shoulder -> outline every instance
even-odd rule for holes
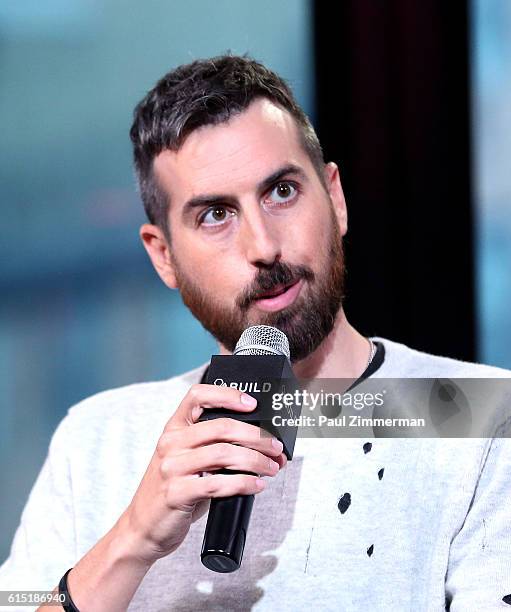
[[[377,373],[377,377],[425,377],[429,378],[438,377],[481,378],[511,378],[511,370],[483,364],[468,362],[438,355],[434,355],[408,347],[407,345],[379,337],[373,337],[372,340],[381,342],[385,348],[385,358],[383,364]]]
[[[405,345],[383,338],[376,337],[372,339],[381,342],[385,348],[384,364],[373,374],[374,378],[394,379],[401,382],[405,379],[420,379],[426,382],[426,386],[414,385],[409,388],[420,393],[426,393],[417,405],[423,408],[422,400],[427,401],[428,413],[437,432],[446,431],[457,437],[470,436],[474,438],[491,434],[495,436],[509,435],[511,420],[509,415],[511,370],[483,364],[469,362],[431,354],[413,349]],[[443,386],[436,383],[446,380],[456,381],[454,395],[447,400]],[[449,406],[446,402],[454,402]]]
[[[124,423],[145,421],[156,421],[160,418],[168,419],[175,410],[191,385],[199,382],[207,363],[196,368],[164,380],[137,383],[103,391],[88,397],[71,407],[68,411],[66,418],[71,425],[85,424],[100,421],[104,425],[111,421]]]

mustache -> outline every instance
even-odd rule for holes
[[[243,311],[247,310],[252,302],[263,292],[270,291],[277,286],[291,284],[301,279],[313,281],[315,277],[314,273],[309,267],[301,265],[291,265],[281,262],[277,262],[270,268],[261,269],[251,285],[246,289],[242,293],[236,300],[236,305]]]

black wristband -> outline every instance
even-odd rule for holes
[[[63,576],[60,581],[58,587],[59,595],[65,595],[65,601],[61,603],[62,606],[65,612],[79,612],[78,608],[74,604],[69,593],[67,583],[67,577],[72,568],[69,568]]]

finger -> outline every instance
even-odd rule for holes
[[[190,388],[178,407],[176,411],[166,424],[165,429],[170,426],[181,426],[190,425],[196,422],[205,408],[226,408],[241,412],[248,412],[254,409],[257,404],[257,400],[251,396],[232,388],[206,384],[195,384]]]
[[[214,474],[198,478],[183,478],[180,482],[180,486],[176,488],[172,495],[172,507],[179,509],[188,509],[197,503],[208,499],[220,497],[228,497],[234,495],[246,495],[255,494],[263,490],[267,484],[256,476],[241,474],[223,475],[225,474]]]
[[[272,457],[278,456],[283,450],[282,443],[262,429],[255,425],[227,417],[220,417],[212,420],[199,422],[190,427],[170,430],[163,434],[169,446],[176,450],[180,449],[184,450],[212,444],[216,442],[229,442],[243,446],[252,448]]]
[[[165,478],[187,476],[194,474],[222,469],[227,469],[237,471],[245,471],[274,477],[278,472],[280,467],[278,462],[255,450],[227,443],[219,443],[201,447],[188,452],[175,455],[170,455],[163,460],[160,469]]]
[[[274,462],[275,460],[279,465],[279,469],[281,469],[286,466],[288,460],[286,455],[283,453],[280,454],[280,455],[274,458]]]

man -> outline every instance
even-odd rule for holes
[[[197,422],[203,411],[220,405],[241,413],[254,409],[254,400],[234,389],[200,384],[207,365],[162,382],[140,384],[101,393],[73,407],[54,433],[46,461],[26,505],[7,561],[0,569],[1,589],[51,589],[65,576],[76,610],[107,610],[357,610],[501,610],[511,599],[510,533],[506,499],[510,483],[510,446],[502,439],[298,439],[293,460],[287,464],[281,445],[250,424],[230,419]],[[251,324],[273,324],[288,335],[294,372],[301,377],[366,379],[372,377],[506,377],[509,372],[428,355],[382,338],[366,339],[349,324],[342,308],[344,268],[342,237],[347,233],[347,211],[336,164],[323,162],[321,149],[311,125],[281,78],[251,59],[227,56],[181,66],[164,77],[137,107],[131,135],[140,190],[149,221],[139,233],[156,270],[167,287],[178,288],[187,307],[218,340],[221,354],[231,354],[242,331]],[[253,493],[256,499],[241,569],[231,574],[216,574],[201,565],[199,554],[210,498]],[[267,476],[217,474],[222,467]]]

